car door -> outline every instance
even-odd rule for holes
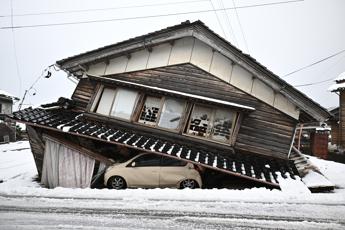
[[[144,154],[133,160],[127,167],[128,167],[127,174],[128,182],[130,183],[129,187],[136,187],[149,188],[158,187],[159,185],[159,173],[161,157],[154,154]]]
[[[163,156],[161,160],[161,166],[159,174],[159,186],[162,187],[176,187],[179,182],[187,177],[188,177],[188,169],[186,166],[187,163],[179,160],[177,159],[166,157]]]

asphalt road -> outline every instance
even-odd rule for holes
[[[213,201],[145,199],[132,199],[70,198],[22,196],[4,196],[0,197],[0,229],[345,229],[345,204],[309,203],[286,203]]]

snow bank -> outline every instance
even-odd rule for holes
[[[338,163],[336,162],[319,159],[315,157],[309,156],[309,160],[315,165],[318,167],[322,174],[332,182],[338,187],[341,189],[345,190],[345,164]],[[338,191],[340,190],[336,190],[336,192]]]
[[[297,175],[295,180],[291,178],[290,177],[289,175],[287,179],[284,179],[279,173],[278,176],[278,180],[281,190],[285,193],[298,195],[301,194],[309,194],[311,193],[307,186],[301,180]]]
[[[77,199],[84,199],[89,198],[105,200],[115,199],[136,201],[165,200],[172,200],[199,201],[197,200],[220,202],[255,202],[282,203],[308,203],[312,204],[317,203],[321,204],[325,203],[330,204],[345,204],[345,191],[342,189],[337,189],[335,193],[317,194],[311,194],[304,184],[299,179],[295,180],[283,180],[280,175],[280,182],[282,190],[271,190],[264,188],[257,188],[241,190],[219,189],[197,189],[193,190],[161,189],[129,189],[120,191],[105,189],[83,189],[61,188],[50,189],[42,188],[37,182],[33,182],[33,178],[38,174],[30,151],[28,142],[19,142],[2,145],[0,145],[0,178],[5,181],[0,184],[0,195],[5,196],[22,196]],[[344,176],[345,174],[345,165],[333,162],[312,158],[312,162],[317,165],[325,176],[342,188],[345,184]]]
[[[309,188],[313,188],[330,187],[334,187],[335,185],[328,180],[323,176],[317,172],[310,170],[307,175],[304,176],[302,180],[303,180],[304,184]]]

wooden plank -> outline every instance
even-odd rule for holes
[[[37,131],[36,129],[29,125],[27,125],[26,128],[28,135],[29,141],[31,148],[33,156],[37,170],[39,177],[40,178],[41,178],[42,172],[43,163],[44,153],[44,143],[41,136]]]
[[[262,102],[250,95],[232,86],[212,75],[190,64],[181,65],[171,66],[129,73],[120,74],[113,76],[120,80],[125,80],[142,84],[159,87],[163,87],[168,89],[185,92],[232,102],[254,107],[256,110],[244,116],[242,121],[243,129],[240,125],[238,132],[238,138],[236,141],[243,150],[246,144],[249,146],[254,145],[260,146],[264,143],[272,146],[266,146],[265,150],[273,154],[277,151],[277,155],[287,154],[289,150],[289,141],[291,140],[296,121],[273,107]],[[250,141],[243,137],[248,135],[251,136]],[[258,148],[256,152],[262,154],[263,150]],[[251,147],[246,150],[252,150],[256,148]]]

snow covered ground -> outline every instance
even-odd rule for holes
[[[0,145],[0,196],[0,229],[115,229],[142,229],[146,228],[153,229],[223,229],[227,228],[240,229],[256,228],[263,229],[345,229],[345,165],[333,162],[310,158],[330,180],[337,185],[337,189],[332,193],[310,193],[301,188],[301,183],[295,182],[289,182],[284,185],[283,191],[260,188],[241,190],[218,189],[204,190],[199,189],[193,190],[159,189],[131,189],[119,191],[104,189],[74,189],[66,188],[46,189],[41,187],[38,183],[33,181],[37,173],[28,142],[19,142]]]

